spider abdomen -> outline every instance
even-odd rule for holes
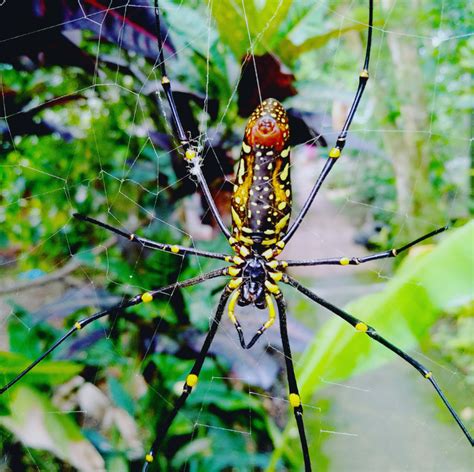
[[[276,99],[267,99],[252,113],[246,126],[233,194],[231,208],[234,237],[245,245],[255,245],[256,250],[274,245],[286,233],[291,213],[291,191],[289,133],[288,119],[285,109]]]

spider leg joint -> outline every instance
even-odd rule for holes
[[[243,258],[242,260],[242,258],[238,256],[234,256],[232,260],[235,264],[240,265],[244,264],[245,262]]]
[[[153,299],[153,295],[151,293],[147,292],[141,296],[141,298],[142,302],[147,303],[151,302]]]
[[[280,293],[280,290],[277,285],[272,283],[268,280],[265,281],[265,286],[269,292],[273,294],[277,294]]]
[[[283,274],[282,272],[272,272],[269,274],[272,279],[277,282],[282,280]]]
[[[242,270],[236,267],[229,267],[228,270],[228,274],[234,277],[240,274],[241,271]]]
[[[239,249],[240,254],[244,257],[246,257],[250,255],[250,253],[249,249],[245,246],[241,246]]]
[[[364,323],[359,321],[355,326],[355,329],[360,332],[366,333],[368,330],[368,325]]]
[[[290,393],[289,397],[289,401],[292,407],[295,408],[299,407],[301,404],[301,399],[299,395],[295,393]]]
[[[228,285],[231,289],[235,289],[239,287],[242,283],[243,281],[242,277],[239,277],[239,278],[231,280]]]
[[[194,387],[197,384],[198,380],[198,376],[194,374],[189,374],[186,379],[186,385],[190,387]]]

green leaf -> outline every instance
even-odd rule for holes
[[[21,381],[33,384],[37,383],[52,385],[60,384],[70,379],[82,370],[83,366],[67,361],[52,361],[44,360],[27,374]],[[0,377],[2,385],[13,379],[17,375],[32,362],[32,359],[20,354],[5,352],[0,352]]]
[[[228,46],[239,62],[249,49],[256,54],[261,54],[265,52],[274,39],[277,32],[280,26],[287,16],[293,0],[281,0],[278,4],[277,10],[274,0],[267,0],[263,8],[258,8],[253,0],[246,0],[244,3],[236,2],[232,0],[222,0],[213,4],[213,13],[218,27],[220,40]]]
[[[239,4],[230,0],[223,0],[214,3],[212,12],[216,20],[218,30],[221,41],[229,47],[238,61],[244,56],[249,46],[249,37],[256,29],[256,24],[257,12],[253,0],[245,2],[245,16],[240,3]]]
[[[450,231],[439,245],[430,251],[409,256],[392,279],[388,282],[383,292],[364,297],[348,305],[346,310],[375,328],[381,334],[405,351],[413,348],[445,310],[462,306],[474,298],[472,268],[474,264],[474,252],[471,247],[474,240],[474,221],[459,229]],[[324,386],[322,378],[327,382],[340,382],[352,376],[380,366],[390,360],[394,360],[397,356],[366,336],[356,332],[346,323],[336,317],[332,317],[315,336],[311,344],[298,363],[297,375],[300,392],[303,402],[311,397],[316,391]],[[268,471],[274,470],[288,440],[288,426],[274,452]]]
[[[81,470],[101,470],[105,467],[103,459],[93,446],[85,439],[77,425],[69,415],[60,410],[44,395],[29,387],[21,385],[10,392],[7,397],[10,404],[10,415],[0,417],[0,424],[12,432],[25,446],[49,451],[62,460],[66,461]]]
[[[110,394],[111,398],[118,407],[123,409],[132,416],[134,415],[135,411],[135,405],[132,398],[126,391],[123,387],[121,383],[114,377],[110,376],[107,381]]]
[[[357,31],[362,31],[367,30],[367,25],[357,23],[346,27],[336,28],[325,33],[312,36],[307,39],[302,43],[297,45],[292,43],[288,38],[283,38],[278,48],[280,58],[287,64],[290,64],[296,60],[300,55],[309,51],[320,48],[327,44],[330,40],[335,39],[348,32]]]

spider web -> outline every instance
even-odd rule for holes
[[[15,253],[1,265],[24,268],[23,281],[5,280],[4,287],[15,287],[0,299],[0,346],[7,348],[7,327],[12,318],[19,318],[27,332],[48,316],[47,303],[52,303],[57,325],[75,309],[116,303],[122,297],[154,288],[143,283],[141,269],[149,253],[132,250],[103,231],[103,240],[95,246],[76,248],[75,221],[69,217],[56,218],[57,212],[70,216],[92,191],[103,196],[90,215],[131,231],[159,227],[165,243],[183,239],[192,247],[217,251],[223,246],[203,213],[199,194],[187,195],[170,212],[163,204],[172,190],[181,187],[188,177],[171,168],[171,152],[161,150],[152,139],[145,95],[159,86],[160,74],[136,57],[136,64],[147,73],[141,89],[117,74],[102,74],[99,58],[108,45],[99,38],[88,42],[97,59],[94,75],[87,85],[78,80],[74,93],[84,96],[87,104],[76,111],[46,110],[43,115],[57,124],[76,126],[76,138],[89,137],[84,147],[79,146],[66,167],[50,166],[51,160],[23,155],[22,138],[10,138],[11,148],[0,170],[16,173],[25,190],[1,195],[0,220],[6,234],[26,235],[5,217],[11,207],[25,208],[32,227],[40,227],[33,246]],[[435,8],[440,21],[433,28],[412,21],[400,22],[398,12],[412,8],[409,2],[395,1],[377,5],[369,84],[351,129],[347,148],[284,255],[293,258],[364,255],[364,249],[353,240],[361,231],[373,235],[374,219],[396,222],[402,236],[408,228],[432,229],[468,213],[470,139],[468,105],[453,102],[460,89],[444,83],[458,77],[461,85],[469,85],[462,59],[448,65],[446,58],[465,53],[455,46],[473,39],[462,30],[454,28],[448,0],[436,5],[424,1],[422,7]],[[341,470],[470,470],[472,452],[428,385],[408,366],[379,349],[380,356],[389,360],[384,366],[336,383],[321,375],[314,382],[327,385],[305,401],[305,421],[315,469]],[[365,46],[357,33],[341,34],[367,14],[359,2],[340,2],[336,5],[318,1],[297,30],[288,33],[294,42],[301,41],[326,13],[330,18],[330,27],[342,33],[320,48],[301,57],[297,77],[298,94],[287,103],[304,111],[318,111],[317,126],[330,145],[334,142],[353,96]],[[185,408],[178,417],[193,425],[197,439],[199,431],[221,431],[207,420],[218,383],[224,381],[248,393],[248,421],[237,428],[224,428],[238,439],[252,438],[253,400],[264,402],[270,418],[282,429],[288,424],[288,441],[299,455],[296,425],[289,414],[282,354],[277,323],[245,357],[243,365],[232,364],[231,376],[223,376],[217,365],[204,371],[204,384],[193,393],[193,404],[202,403],[197,414]],[[211,1],[188,18],[184,17],[197,2],[162,2],[176,51],[167,58],[170,77],[178,91],[196,50],[205,57],[205,83],[199,82],[197,70],[191,69],[185,86],[203,93],[203,113],[197,110],[200,147],[212,145],[230,118],[234,117],[240,69],[236,61],[228,67],[230,92],[215,121],[208,119],[215,86],[212,64],[216,25],[210,11],[216,4]],[[376,176],[393,185],[392,153],[397,139],[402,149],[415,135],[430,144],[428,157],[437,152],[449,158],[441,171],[449,197],[444,200],[443,221],[431,213],[415,216],[398,208],[393,198],[374,197]],[[354,268],[320,267],[292,271],[319,294],[339,306],[368,293],[382,291],[393,278],[392,262],[381,261]],[[105,393],[76,379],[59,393],[62,406],[49,414],[68,414],[78,409],[94,420],[96,406],[102,401],[120,433],[127,431],[132,453],[139,457],[151,442],[143,440],[131,416],[114,407]],[[289,304],[290,333],[297,371],[302,370],[301,353],[331,314],[285,289]],[[324,162],[325,151],[299,145],[293,150],[292,167],[295,207],[300,209]],[[388,98],[408,90],[386,75],[395,72],[397,67],[421,80],[427,116],[422,121],[385,120],[381,118],[411,105]],[[147,386],[142,374],[156,346],[164,342],[157,333],[172,311],[171,298],[144,315],[155,317],[154,331],[150,337],[150,348],[133,368],[137,393],[153,389],[153,401],[170,406],[170,399],[155,387]],[[465,396],[462,372],[419,346],[408,351],[434,372],[450,400]],[[203,328],[213,316],[202,296],[220,285],[210,282],[184,293],[192,322]],[[163,259],[158,270],[179,280],[189,276],[190,266],[195,276],[218,266],[192,256],[189,262]],[[233,325],[224,316],[215,343],[217,352],[225,359],[239,359],[242,354]],[[250,53],[261,49],[266,30],[271,28],[285,2],[275,2],[275,10],[261,31],[252,31],[247,9],[237,1],[233,5],[241,11]],[[213,189],[218,199],[233,180],[215,152],[205,155],[221,178],[218,189]],[[406,193],[407,209],[417,197],[417,187],[423,184],[426,160],[420,159]],[[265,313],[248,309],[238,313],[246,332],[253,332],[264,321]],[[95,127],[94,115],[109,116],[121,135],[105,134],[112,144],[104,146],[104,130]],[[58,194],[67,201],[66,207],[50,211],[51,224],[44,225],[45,210],[31,208],[30,202],[40,202],[44,209]],[[119,320],[115,316],[109,327],[99,327],[111,356],[121,356],[112,333]],[[117,281],[114,250],[119,247],[129,263],[128,276]],[[172,133],[164,94],[158,93],[159,115],[168,134]],[[130,108],[127,114],[112,117],[112,107],[124,99]],[[142,172],[165,175],[167,179],[145,186]],[[68,247],[66,257],[50,257],[45,251],[53,247]],[[78,387],[83,401],[69,405],[63,399]],[[8,68],[0,76],[3,104],[7,93]],[[36,316],[26,321],[18,316],[18,307],[25,307]],[[35,192],[39,179],[47,179],[51,188]],[[419,45],[418,54],[407,55],[406,43]],[[38,277],[49,277],[46,283],[27,289]],[[433,55],[432,68],[420,66],[428,55]],[[120,150],[109,156],[115,138],[120,142]],[[197,350],[203,336],[195,332],[193,344]],[[78,174],[77,169],[92,161],[96,164]],[[45,271],[41,257],[55,262]],[[174,379],[179,393],[184,372]],[[396,333],[380,333],[396,343]],[[34,107],[48,102],[41,94]],[[382,240],[388,224],[374,238]],[[33,42],[39,31],[32,30],[28,34]],[[395,246],[406,243],[394,234]],[[13,117],[4,110],[6,124]],[[236,159],[239,151],[236,144],[232,153]],[[243,132],[244,121],[238,119],[238,125]],[[307,5],[302,1],[294,9]]]

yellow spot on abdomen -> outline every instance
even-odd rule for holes
[[[242,225],[242,221],[240,217],[233,207],[231,207],[231,210],[232,218],[235,224],[240,228]]]
[[[240,162],[238,172],[238,179],[237,179],[239,184],[243,184],[243,177],[245,173],[245,161],[242,159]]]
[[[244,152],[245,153],[247,154],[251,152],[251,147],[249,146],[244,142],[242,144],[242,148]]]
[[[284,168],[283,170],[280,174],[280,179],[283,181],[287,179],[288,177],[289,167],[289,163],[287,163]]]

